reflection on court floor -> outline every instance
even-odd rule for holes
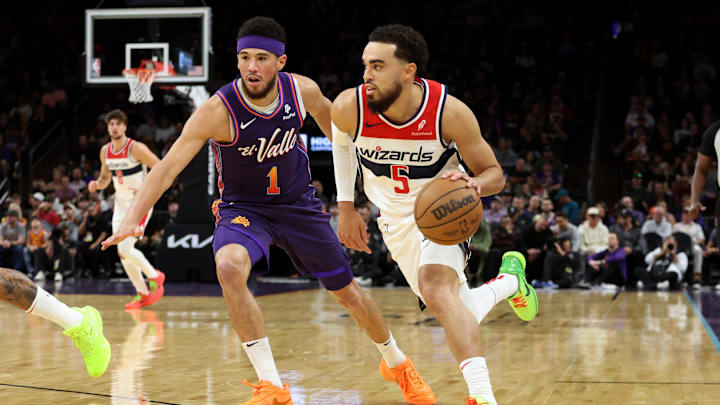
[[[695,293],[625,292],[618,295],[592,291],[540,292],[541,311],[537,319],[527,324],[514,317],[507,305],[498,305],[482,325],[485,351],[496,396],[501,404],[655,403],[710,404],[720,396],[720,356],[714,344],[713,326],[720,315],[720,294],[709,291]],[[92,304],[105,316],[105,332],[113,347],[113,360],[105,377],[88,379],[76,349],[55,325],[4,305],[0,306],[0,356],[5,366],[0,372],[0,404],[60,404],[69,405],[110,404],[234,404],[247,400],[252,390],[239,382],[243,379],[254,380],[253,370],[229,321],[222,298],[169,296],[148,310],[127,312],[122,308],[128,297],[120,295],[60,295],[69,305]],[[403,405],[398,387],[383,380],[377,370],[380,356],[372,343],[326,292],[318,288],[259,297],[269,336],[283,381],[289,383],[296,405]],[[400,345],[435,390],[440,404],[462,403],[466,388],[447,346],[442,328],[429,314],[418,311],[416,298],[406,289],[370,289]]]

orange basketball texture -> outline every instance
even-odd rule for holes
[[[425,237],[436,243],[444,245],[454,245],[468,240],[477,230],[482,220],[483,208],[480,197],[473,188],[466,187],[466,182],[462,180],[454,181],[442,178],[438,178],[425,186],[417,196],[414,207],[414,213],[416,224]]]

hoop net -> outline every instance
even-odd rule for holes
[[[154,69],[132,68],[123,70],[123,74],[127,81],[130,89],[129,101],[136,104],[141,103],[152,102],[153,98],[151,92],[151,87],[154,80],[156,71]]]

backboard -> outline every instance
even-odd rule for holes
[[[207,7],[168,7],[160,8],[90,9],[85,11],[85,40],[84,75],[86,84],[95,85],[124,84],[128,83],[121,72],[125,69],[151,66],[157,70],[154,83],[189,84],[199,84],[207,82],[209,78],[211,47],[211,9]]]

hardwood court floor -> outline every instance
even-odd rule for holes
[[[501,405],[518,404],[712,404],[720,397],[720,355],[684,293],[625,292],[613,299],[613,294],[588,291],[561,291],[552,293],[540,292],[540,317],[526,324],[516,318],[505,303],[498,305],[483,323],[483,337],[495,393]],[[229,322],[221,297],[166,297],[150,310],[127,313],[122,308],[128,297],[100,295],[60,295],[70,305],[94,304],[105,318],[105,332],[113,347],[113,360],[107,373],[99,379],[88,378],[77,350],[57,326],[0,303],[0,404],[84,404],[235,404],[248,399],[251,391],[238,380],[256,378]],[[318,289],[259,297],[271,343],[284,381],[290,384],[296,405],[400,405],[404,403],[397,387],[381,379],[377,371],[380,356],[373,345],[326,293]],[[419,312],[415,299],[407,289],[375,289],[370,290],[385,314],[394,335],[438,396],[439,404],[464,404],[465,384],[446,345],[443,329],[426,314]]]

